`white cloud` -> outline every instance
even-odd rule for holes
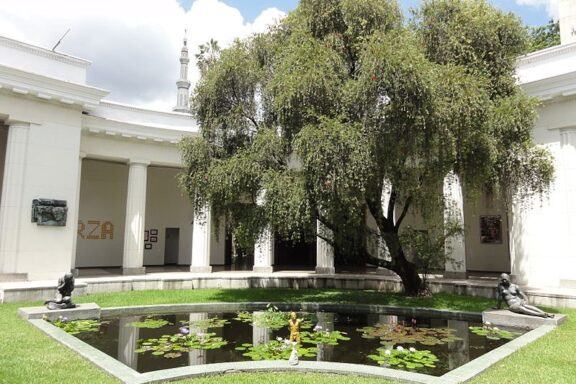
[[[275,8],[266,10],[252,23],[246,23],[238,10],[218,0],[196,0],[189,11],[182,9],[176,0],[94,0],[90,1],[64,0],[41,1],[33,0],[0,0],[0,35],[20,40],[46,48],[51,49],[68,28],[72,29],[56,50],[93,61],[88,73],[88,84],[111,91],[110,99],[140,106],[170,110],[176,102],[176,81],[179,74],[179,55],[185,28],[187,33],[191,59],[190,80],[195,83],[199,76],[194,65],[194,54],[197,46],[213,38],[224,48],[236,38],[263,31],[272,23],[285,15]]]
[[[545,7],[548,15],[558,21],[558,6],[559,0],[514,0],[519,5],[526,6],[541,7]]]

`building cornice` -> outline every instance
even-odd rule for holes
[[[184,131],[180,129],[171,129],[170,127],[155,125],[145,125],[114,120],[96,116],[87,115],[83,115],[82,120],[82,128],[83,134],[105,137],[110,139],[119,140],[125,140],[142,143],[150,143],[176,146],[184,136],[197,136],[198,132]]]
[[[528,95],[536,97],[545,102],[549,102],[561,98],[571,98],[576,97],[576,68],[575,71],[568,73],[552,77],[542,79],[527,83],[520,84]]]
[[[536,63],[545,62],[556,58],[560,56],[572,53],[576,53],[576,43],[567,44],[554,46],[546,49],[541,50],[522,56],[518,60],[517,67],[521,67],[527,65]]]
[[[89,107],[99,104],[102,98],[106,96],[109,92],[98,88],[69,82],[21,70],[11,67],[0,65],[0,91],[7,91],[17,95],[31,97],[47,102],[57,102],[66,105],[76,105],[83,109]]]
[[[178,112],[178,113],[167,111],[154,110],[136,106],[108,100],[103,100],[100,104],[102,107],[135,112],[152,113],[159,115],[162,115],[170,117],[176,117],[188,120],[194,121],[194,119],[190,113],[184,113]]]
[[[65,54],[53,51],[16,40],[8,38],[4,36],[0,36],[0,45],[12,48],[15,48],[21,51],[29,53],[67,64],[76,66],[81,68],[86,69],[91,65],[90,61]]]

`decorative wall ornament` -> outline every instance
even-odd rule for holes
[[[480,242],[483,244],[502,244],[502,215],[486,215],[484,216],[480,216]]]
[[[40,226],[66,226],[67,213],[68,209],[66,200],[44,199],[34,199],[32,203],[32,222],[36,222]]]

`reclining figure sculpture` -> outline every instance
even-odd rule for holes
[[[528,298],[518,285],[511,283],[509,274],[502,273],[499,279],[498,292],[497,309],[500,309],[503,301],[507,303],[510,311],[516,313],[545,318],[551,318],[555,316],[545,312],[534,306],[528,304]]]

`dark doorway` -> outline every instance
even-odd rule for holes
[[[312,242],[308,243],[304,241],[294,241],[284,240],[276,236],[275,249],[275,258],[274,262],[275,270],[284,270],[288,269],[303,270],[307,270],[314,269],[316,262],[316,243]]]
[[[165,233],[165,240],[164,263],[166,265],[174,265],[178,264],[179,248],[179,228],[166,228]]]

